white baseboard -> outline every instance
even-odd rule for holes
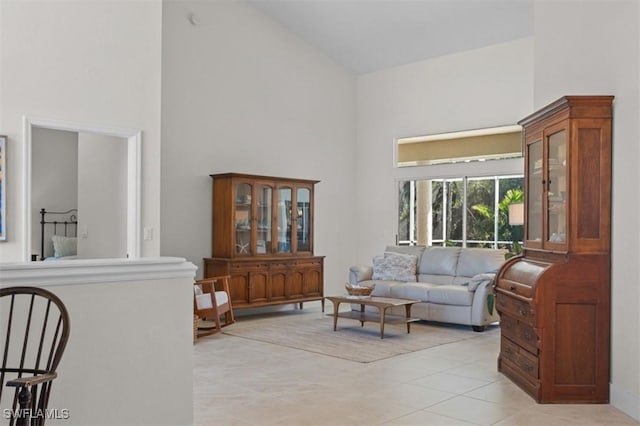
[[[638,421],[640,421],[640,395],[635,395],[623,389],[618,388],[612,384],[610,388],[610,401],[611,405]]]

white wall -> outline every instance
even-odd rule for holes
[[[63,212],[78,207],[78,133],[40,128],[34,128],[32,134],[32,180],[31,203],[32,207],[30,212],[32,232],[31,245],[31,253],[42,255],[40,247],[41,229],[40,219],[41,221],[40,209],[44,208],[49,211]],[[45,242],[45,255],[52,256],[53,250],[51,241],[47,238]],[[47,220],[65,220],[61,217],[52,218],[48,216]],[[47,225],[47,231],[52,230],[52,225]]]
[[[564,95],[595,94],[614,95],[613,140],[612,296],[611,404],[640,421],[640,334],[637,329],[640,322],[640,289],[638,283],[640,242],[638,183],[640,179],[638,164],[640,160],[639,140],[640,34],[640,12],[636,1],[562,2],[540,2],[535,3],[535,107],[539,108]]]
[[[78,141],[78,210],[78,257],[83,258],[127,258],[127,139],[81,132]]]
[[[158,1],[130,1],[126,2],[73,0],[62,2],[32,1],[0,1],[0,60],[2,70],[0,74],[0,130],[8,136],[7,157],[7,242],[0,244],[0,256],[4,261],[21,260],[24,242],[22,238],[23,220],[26,215],[23,211],[22,152],[22,115],[79,123],[83,125],[138,129],[143,130],[142,189],[142,225],[160,230],[160,131],[161,25],[162,3]],[[159,232],[155,232],[155,240],[143,242],[141,250],[143,256],[159,255]]]
[[[162,255],[183,255],[197,265],[202,266],[202,258],[211,256],[211,173],[238,172],[321,180],[316,187],[315,209],[315,254],[325,255],[325,293],[343,291],[356,240],[353,206],[353,166],[355,162],[355,79],[351,74],[250,6],[239,2],[164,2],[163,18],[162,185]],[[199,23],[194,27],[187,18],[193,12]]]
[[[357,145],[355,207],[353,214],[358,218],[357,258],[359,263],[369,264],[372,256],[381,252],[386,245],[395,243],[397,224],[397,180],[401,178],[473,175],[486,175],[502,173],[523,173],[522,159],[453,165],[401,168],[393,168],[394,140],[399,137],[414,136],[513,124],[533,110],[533,39],[527,38],[511,42],[419,62],[358,77],[357,108]]]
[[[98,425],[113,426],[165,425],[172,426],[193,424],[193,377],[192,373],[193,329],[193,294],[192,285],[195,272],[195,265],[178,258],[147,258],[135,260],[106,259],[0,264],[0,287],[37,285],[59,296],[70,314],[70,337],[58,369],[58,377],[53,383],[49,409],[68,409],[69,419],[47,420],[47,425],[82,426]]]

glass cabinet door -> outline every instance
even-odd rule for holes
[[[251,205],[252,201],[252,185],[245,183],[236,184],[234,217],[235,225],[235,253],[239,255],[251,255],[252,245],[251,247],[252,213]]]
[[[297,248],[297,252],[306,251],[311,251],[311,230],[310,199],[310,190],[307,188],[297,188],[296,201],[297,206],[296,217],[296,226]]]
[[[527,166],[529,174],[528,187],[526,192],[527,202],[526,231],[526,240],[532,242],[541,243],[543,234],[542,230],[543,224],[542,216],[543,208],[543,150],[542,141],[539,140],[527,145],[528,155],[528,162]]]
[[[277,217],[277,253],[290,253],[291,251],[292,206],[292,189],[288,187],[283,187],[278,189],[276,213]]]
[[[567,179],[566,154],[567,150],[566,135],[566,130],[563,129],[547,135],[548,146],[547,151],[547,205],[546,209],[547,215],[547,228],[545,237],[547,242],[557,244],[562,244],[566,243],[567,207],[566,209]]]
[[[258,185],[258,198],[256,207],[257,225],[256,250],[256,254],[267,254],[272,253],[273,248],[272,241],[272,206],[273,188],[268,185]]]

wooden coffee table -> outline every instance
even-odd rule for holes
[[[417,318],[411,318],[411,306],[420,300],[383,297],[374,296],[367,298],[363,298],[344,295],[345,296],[330,296],[324,297],[333,303],[333,319],[334,331],[337,331],[337,318],[347,318],[357,320],[361,322],[361,327],[366,322],[379,322],[380,326],[380,338],[384,339],[384,329],[385,323],[406,323],[407,327],[407,333],[410,333],[410,323],[420,320]],[[339,313],[338,308],[341,303],[356,304],[360,304],[360,311],[350,311]],[[387,314],[387,309],[404,305],[406,316]],[[365,312],[365,306],[374,306],[378,308],[379,314],[377,315],[371,312]]]

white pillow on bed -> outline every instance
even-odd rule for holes
[[[52,239],[54,250],[54,257],[58,258],[59,257],[73,256],[77,255],[77,239],[74,237],[67,237],[63,236],[53,235]]]

